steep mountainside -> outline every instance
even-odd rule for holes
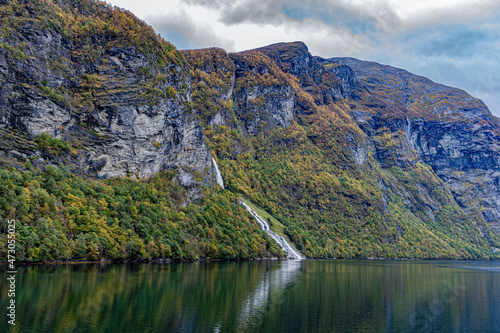
[[[0,1],[0,166],[0,257],[3,262],[7,257],[7,218],[16,220],[16,256],[18,261],[86,259],[222,258],[226,259],[283,256],[282,252],[239,203],[239,198],[231,193],[218,193],[216,188],[204,192],[202,184],[213,188],[215,181],[211,158],[198,117],[191,108],[191,79],[188,65],[183,57],[172,45],[158,37],[151,28],[126,11],[111,7],[103,2],[86,0],[36,1]],[[97,179],[116,177],[109,180]]]
[[[500,127],[483,102],[472,97],[463,91],[434,83],[425,78],[413,75],[403,70],[348,58],[333,58],[329,60],[335,64],[344,64],[353,69],[358,79],[368,91],[379,97],[389,106],[394,108],[389,116],[384,106],[375,108],[368,101],[359,103],[352,113],[365,133],[371,137],[382,127],[386,127],[392,135],[403,132],[403,140],[417,153],[419,158],[430,165],[451,191],[456,201],[465,212],[476,220],[482,221],[498,232],[500,217],[500,195],[499,190],[500,178]]]
[[[184,166],[204,175],[208,185],[213,183],[211,161],[198,120],[185,106],[190,100],[190,81],[188,65],[172,45],[162,40],[148,27],[128,12],[112,8],[102,3],[82,0],[53,2],[33,1],[9,2],[1,6],[0,69],[0,123],[3,153],[33,159],[35,164],[40,159],[53,160],[51,154],[35,153],[29,143],[43,133],[68,142],[76,149],[66,154],[65,164],[71,165],[72,171],[100,178],[121,176],[148,177],[161,170]],[[181,178],[189,187],[192,177],[183,174]]]
[[[17,259],[31,261],[60,259],[249,258],[285,255],[239,202],[243,199],[268,222],[272,231],[287,238],[305,257],[466,258],[498,258],[500,245],[499,157],[498,146],[499,124],[483,103],[466,93],[395,68],[349,58],[325,59],[311,55],[303,42],[281,43],[243,52],[228,53],[218,48],[178,51],[130,13],[92,0],[63,0],[0,2],[0,221],[0,230],[6,230],[6,219],[17,220]],[[226,189],[216,185],[212,157],[219,165]],[[4,259],[6,246],[0,247],[0,257]],[[0,233],[0,244],[6,244],[6,236]]]
[[[193,102],[203,121],[210,148],[217,154],[228,189],[242,194],[263,207],[286,226],[284,232],[308,257],[451,257],[468,258],[490,256],[500,244],[494,223],[482,216],[494,217],[497,212],[494,180],[496,155],[495,147],[497,123],[482,102],[459,90],[443,86],[401,70],[351,59],[324,59],[312,56],[302,42],[277,44],[254,50],[231,54],[219,49],[182,51],[192,67],[193,85]],[[460,187],[466,183],[481,195],[472,206],[463,200],[476,195]],[[462,173],[467,169],[474,169],[473,173]],[[475,130],[474,139],[467,141]]]

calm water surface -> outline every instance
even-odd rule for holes
[[[306,260],[302,261],[205,262],[198,263],[54,265],[18,267],[16,291],[16,332],[500,332],[500,262],[400,261]],[[0,265],[0,303],[3,313],[0,322],[0,332],[8,332],[10,328],[6,321],[7,291],[5,267]]]

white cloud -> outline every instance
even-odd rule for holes
[[[189,40],[196,47],[207,47],[210,41],[215,46],[228,48],[232,50],[243,50],[276,42],[302,40],[320,52],[340,51],[345,55],[353,55],[365,50],[369,50],[381,41],[395,38],[411,30],[431,25],[465,21],[494,13],[494,9],[499,6],[497,0],[426,0],[420,1],[398,0],[314,0],[310,1],[292,0],[276,0],[270,1],[252,0],[170,0],[166,2],[159,0],[111,0],[110,3],[127,8],[151,24],[156,30],[172,29]],[[306,17],[298,19],[285,15],[284,6],[291,6]],[[329,15],[341,22],[325,22]],[[321,56],[332,56],[333,54],[320,53]]]
[[[210,24],[202,21],[197,22],[183,9],[179,9],[179,12],[171,12],[167,14],[146,16],[146,21],[153,26],[156,31],[162,33],[162,36],[168,39],[170,33],[174,33],[182,37],[191,45],[198,48],[217,46],[227,49],[233,49],[235,44],[234,40],[228,39],[215,32]]]

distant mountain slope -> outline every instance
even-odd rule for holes
[[[428,120],[474,120],[478,119],[491,121],[495,120],[486,106],[482,101],[471,96],[462,90],[436,83],[424,77],[412,74],[405,70],[373,62],[363,61],[352,58],[331,58],[321,60],[327,68],[333,64],[349,66],[354,72],[356,77],[371,94],[381,97],[385,101],[407,113],[409,117],[424,117]]]
[[[331,58],[331,62],[337,64],[345,64],[353,69],[359,81],[373,94],[381,98],[388,106],[397,108],[389,115],[393,119],[389,119],[385,108],[375,108],[363,101],[357,104],[358,109],[353,110],[353,114],[360,124],[361,128],[370,136],[381,127],[387,127],[394,136],[399,131],[405,132],[407,144],[417,152],[420,159],[429,164],[453,194],[456,201],[467,214],[482,224],[499,231],[500,213],[500,127],[498,120],[492,115],[484,103],[461,90],[434,83],[426,78],[414,75],[402,70],[374,63],[348,58]]]

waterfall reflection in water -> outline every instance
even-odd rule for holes
[[[279,268],[264,272],[259,283],[247,297],[243,303],[238,319],[238,332],[253,332],[255,328],[260,326],[263,318],[267,313],[269,308],[273,308],[273,304],[280,302],[282,296],[286,288],[293,285],[295,281],[300,274],[300,270],[304,262],[293,260],[287,260],[279,263]]]
[[[27,333],[50,332],[261,332],[312,332],[500,332],[500,263],[493,261],[402,261],[358,260],[254,260],[256,261],[102,264],[17,266],[16,284],[16,327]],[[0,309],[9,307],[8,284],[0,284]],[[0,332],[9,332],[10,326],[6,320],[0,322]],[[0,265],[0,274],[6,274],[7,267]]]

